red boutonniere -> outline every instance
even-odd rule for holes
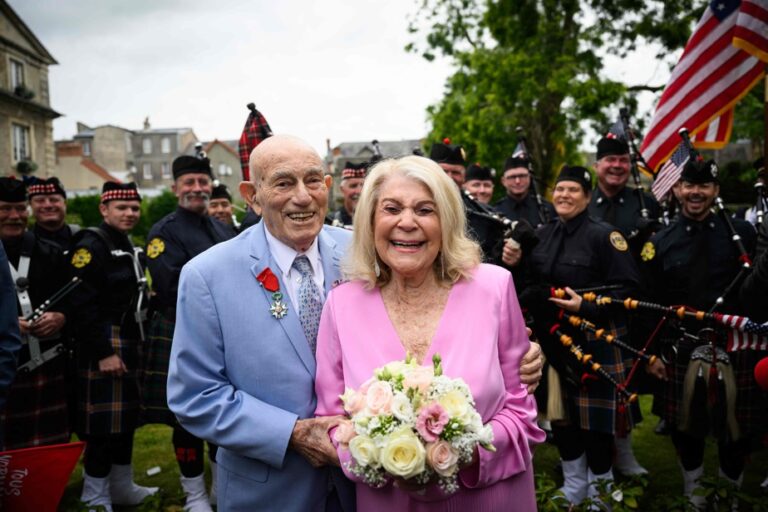
[[[276,275],[275,275],[268,266],[256,278],[259,283],[268,291],[272,293],[272,302],[270,306],[270,314],[277,319],[283,318],[288,313],[288,307],[286,303],[282,301],[283,296],[279,289],[279,281]]]

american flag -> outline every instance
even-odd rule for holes
[[[720,314],[714,313],[714,319],[723,325],[731,328],[728,333],[728,338],[726,348],[727,352],[732,352],[742,350],[768,350],[768,322],[761,324],[753,321],[746,317],[736,315]]]
[[[659,172],[652,186],[652,192],[658,200],[662,200],[673,186],[680,178],[683,168],[690,158],[690,152],[684,143],[680,143],[671,157],[664,165]]]
[[[696,27],[663,92],[647,134],[640,149],[651,169],[657,169],[675,150],[678,129],[688,127],[696,147],[715,147],[724,145],[730,136],[733,106],[765,75],[765,64],[768,60],[768,0],[713,0]]]
[[[256,109],[254,103],[249,103],[247,106],[250,111],[239,141],[239,153],[243,178],[246,182],[250,179],[249,164],[250,155],[254,148],[265,139],[271,136],[272,132],[270,127],[263,115]]]

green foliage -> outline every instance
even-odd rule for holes
[[[765,137],[765,105],[764,88],[759,85],[755,87],[735,106],[733,130],[731,140],[737,140],[746,139],[750,140],[754,148],[762,148]]]
[[[102,221],[102,217],[99,210],[100,199],[100,195],[76,196],[67,200],[67,222],[77,224],[83,227],[89,227],[98,226]]]
[[[624,56],[641,42],[659,42],[663,53],[682,47],[705,5],[693,0],[653,1],[633,0],[420,0],[417,12],[409,22],[409,32],[424,36],[422,43],[411,42],[405,50],[419,53],[429,61],[440,55],[451,58],[458,70],[447,81],[443,99],[426,110],[434,128],[426,140],[428,145],[445,137],[464,145],[474,161],[498,168],[515,147],[515,128],[520,125],[526,132],[535,170],[542,182],[548,183],[563,163],[582,163],[576,147],[584,135],[581,123],[586,120],[599,132],[604,132],[623,106],[635,111],[637,91],[649,87],[631,86],[605,78],[603,56],[608,53]]]

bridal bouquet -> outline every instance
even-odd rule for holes
[[[417,483],[425,484],[435,479],[444,493],[450,494],[458,490],[457,475],[461,466],[470,463],[476,446],[495,452],[491,425],[483,425],[481,417],[475,409],[473,397],[467,384],[461,378],[450,378],[442,374],[441,359],[435,354],[432,366],[420,366],[409,355],[405,361],[395,361],[375,370],[374,375],[357,390],[347,388],[341,398],[350,420],[342,423],[336,430],[335,438],[352,456],[347,469],[373,487],[382,487],[390,476],[412,479]]]

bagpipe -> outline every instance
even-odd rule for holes
[[[667,341],[659,350],[660,358],[667,364],[676,364],[686,368],[682,381],[682,401],[679,414],[679,425],[682,430],[696,435],[705,436],[710,430],[717,436],[727,436],[732,439],[739,438],[739,429],[735,417],[737,387],[732,358],[736,352],[747,350],[762,351],[768,350],[768,323],[759,323],[742,316],[699,310],[682,305],[669,306],[630,297],[620,298],[598,294],[595,289],[580,292],[582,300],[593,303],[599,307],[611,307],[631,312],[644,311],[661,315],[661,319],[641,350],[617,341],[615,337],[591,323],[576,316],[562,311],[561,317],[579,329],[591,331],[596,339],[601,339],[635,355],[635,360],[626,381],[618,384],[617,389],[626,388],[641,359],[652,365],[655,360],[645,352],[668,319],[679,323],[676,327],[680,334]],[[700,323],[702,327],[692,333],[682,324],[684,320],[688,325]],[[556,288],[552,293],[554,297],[563,297],[566,291]],[[717,331],[725,330],[725,344]],[[687,360],[680,360],[680,355],[687,356]],[[684,348],[684,354],[679,353]]]
[[[490,224],[495,225],[498,229],[498,239],[494,241],[494,252],[498,252],[502,250],[504,241],[510,239],[519,245],[524,254],[528,254],[538,241],[534,228],[526,220],[511,220],[491,207],[476,200],[472,194],[466,190],[461,189],[462,198],[468,215],[489,221]]]
[[[541,195],[539,191],[539,187],[537,183],[537,179],[527,147],[527,141],[522,126],[516,127],[517,139],[517,147],[522,154],[528,159],[528,169],[531,179],[531,190],[537,203],[538,215],[542,224],[546,224],[550,220],[549,216],[549,212],[545,206]]]
[[[66,349],[63,343],[58,343],[53,347],[42,352],[40,345],[40,340],[33,336],[26,336],[26,344],[28,345],[30,358],[26,363],[18,366],[17,372],[28,372],[32,371],[66,351]],[[82,278],[75,277],[44,301],[36,308],[22,318],[31,324],[40,319],[42,315],[62,300],[82,283]],[[19,278],[18,281],[24,280],[24,282],[17,282],[17,286],[21,288],[28,286],[27,278]]]
[[[640,180],[638,163],[642,163],[647,168],[649,168],[647,164],[635,145],[635,135],[629,123],[629,113],[627,108],[620,108],[620,119],[624,136],[630,151],[631,174],[640,206],[640,213],[642,218],[651,221],[649,211],[647,208],[644,195],[644,189]]]

